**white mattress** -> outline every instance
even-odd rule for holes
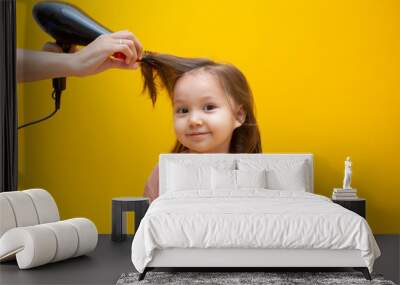
[[[348,250],[359,250],[366,265],[371,272],[375,258],[379,256],[380,252],[367,223],[362,217],[332,202],[326,197],[306,192],[257,189],[247,189],[233,192],[223,191],[216,193],[208,193],[195,191],[188,191],[165,193],[153,202],[138,229],[132,244],[132,261],[136,269],[141,273],[152,260],[156,250],[176,248],[187,249],[221,249],[226,248],[235,249],[317,249]]]

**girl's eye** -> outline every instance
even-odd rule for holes
[[[206,111],[210,111],[215,109],[217,107],[215,105],[209,104],[205,106],[204,109]]]
[[[188,109],[183,107],[179,108],[177,108],[176,113],[182,114],[187,113],[188,113]]]

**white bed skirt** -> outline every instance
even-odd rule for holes
[[[361,256],[361,252],[357,250],[300,249],[198,249],[188,248],[184,249],[178,248],[172,248],[163,250],[155,249],[153,260],[146,267],[366,267],[367,265]]]

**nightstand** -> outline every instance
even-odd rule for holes
[[[126,239],[126,211],[134,211],[135,215],[135,233],[138,228],[140,223],[146,212],[149,206],[149,199],[142,197],[122,197],[118,198],[112,198],[112,241],[122,241]]]
[[[358,198],[354,200],[344,200],[332,199],[333,202],[338,204],[345,208],[354,212],[358,214],[364,218],[366,218],[366,200],[363,198]]]

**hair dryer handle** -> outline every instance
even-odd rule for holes
[[[71,47],[71,45],[70,44],[66,44],[58,41],[56,41],[56,44],[61,47],[64,53],[68,53]]]
[[[60,107],[61,96],[61,92],[66,89],[66,79],[65,77],[61,77],[59,78],[53,78],[52,82],[55,94],[55,98],[54,96],[55,102],[55,108],[57,111]],[[56,44],[61,47],[64,53],[68,53],[72,45],[63,43],[56,41]]]

